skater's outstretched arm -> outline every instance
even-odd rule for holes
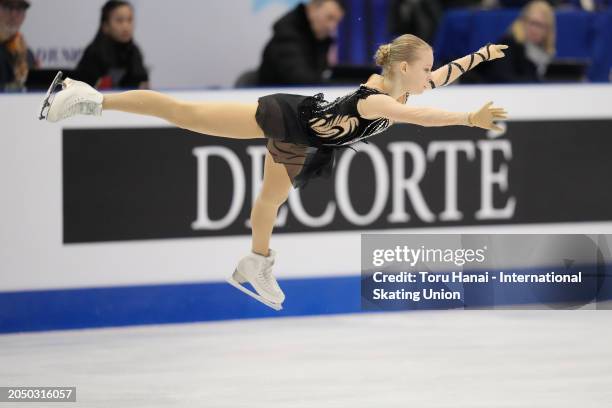
[[[114,110],[157,117],[165,120],[179,127],[208,135],[243,139],[264,137],[263,132],[256,122],[255,116],[258,103],[219,102],[193,102],[180,100],[158,92],[145,90],[137,90],[113,94],[105,94],[103,101],[103,110]]]
[[[502,108],[498,108],[492,107],[493,102],[489,102],[476,112],[455,112],[447,111],[435,108],[423,107],[416,107],[402,104],[387,95],[373,95],[361,101],[359,108],[363,117],[370,118],[383,117],[395,122],[410,123],[425,126],[442,126],[457,125],[474,126],[486,129],[502,130],[493,122],[496,120],[503,120],[507,118],[507,112]]]
[[[432,72],[432,78],[427,89],[434,89],[438,87],[445,86],[453,82],[466,72],[474,68],[482,62],[501,58],[505,56],[503,50],[508,48],[508,45],[488,44],[481,48],[476,52],[453,61]]]

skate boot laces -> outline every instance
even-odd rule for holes
[[[79,83],[67,78],[62,84],[63,91],[72,91],[75,93],[71,97],[68,105],[63,108],[60,115],[61,119],[64,119],[78,114],[89,115],[101,115],[102,105],[97,101],[92,99],[93,96],[87,87],[79,85]]]
[[[280,292],[280,288],[275,278],[272,273],[272,268],[274,264],[274,259],[270,260],[266,259],[264,262],[264,267],[260,270],[259,275],[260,279],[264,282],[268,289],[274,292]]]
[[[97,115],[100,109],[98,104],[82,96],[78,96],[70,103],[62,113],[62,119],[73,116],[78,114],[89,115]]]

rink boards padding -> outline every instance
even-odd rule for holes
[[[284,305],[284,310],[277,312],[243,294],[225,282],[197,284],[140,286],[0,293],[0,333],[97,327],[190,322],[253,318],[343,313],[357,312],[360,308],[359,277],[282,280],[281,284],[288,299]]]
[[[371,302],[365,305],[362,291],[368,284],[364,285],[360,276],[335,277],[311,279],[284,279],[278,280],[286,296],[282,311],[277,312],[243,294],[225,282],[171,285],[156,285],[0,293],[0,333],[54,330],[133,325],[181,323],[223,320],[369,312],[408,311],[445,309],[518,308],[522,306],[545,310],[587,308],[594,310],[611,308],[605,301],[612,300],[612,267],[608,265],[602,269],[600,265],[581,265],[586,275],[581,291],[571,287],[560,291],[558,286],[549,285],[541,289],[533,290],[517,285],[509,289],[493,283],[486,288],[472,289],[468,297],[468,286],[465,290],[465,302],[395,302],[391,307]],[[526,274],[533,268],[506,269],[510,273]],[[555,298],[556,304],[536,304],[551,295]],[[436,286],[450,289],[449,284]]]
[[[359,152],[341,151],[333,179],[312,184],[282,207],[271,245],[279,254],[274,271],[287,295],[285,310],[278,315],[223,282],[250,248],[250,231],[247,221],[265,148],[261,141],[234,141],[210,138],[180,130],[157,118],[106,111],[101,117],[75,117],[55,125],[36,120],[43,94],[0,95],[0,152],[2,196],[0,203],[0,325],[5,332],[233,318],[352,312],[359,310],[359,244],[361,232],[540,233],[612,233],[610,218],[609,159],[612,85],[554,85],[534,86],[473,86],[443,88],[412,98],[410,104],[456,111],[472,111],[491,99],[511,114],[506,133],[498,138],[489,138],[485,131],[465,127],[427,128],[400,124],[354,148]],[[261,95],[283,92],[311,95],[322,91],[330,101],[355,90],[350,88],[318,88],[170,91],[171,96],[185,100],[256,102]],[[236,176],[242,175],[244,200],[234,200]]]
[[[511,121],[502,138],[488,139],[485,131],[465,127],[427,128],[410,125],[398,125],[370,139],[370,144],[354,144],[355,152],[345,148],[338,151],[335,170],[332,178],[315,180],[303,190],[293,191],[289,201],[281,210],[283,222],[275,227],[275,234],[302,232],[351,231],[447,226],[612,220],[612,189],[607,188],[612,171],[610,131],[612,120]],[[65,129],[63,133],[63,242],[73,243],[243,235],[251,233],[248,221],[254,195],[260,188],[265,150],[264,140],[241,141],[207,137],[175,128]]]

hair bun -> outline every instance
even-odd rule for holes
[[[384,44],[379,47],[375,55],[375,61],[377,66],[383,67],[387,65],[390,59],[391,48],[391,44]]]

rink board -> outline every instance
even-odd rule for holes
[[[159,120],[110,112],[99,118],[74,118],[61,124],[49,124],[35,120],[41,95],[1,95],[0,182],[4,187],[1,205],[0,254],[0,328],[2,332],[84,327],[311,314],[355,312],[359,310],[359,253],[360,233],[377,229],[390,232],[443,231],[460,233],[505,232],[496,222],[517,233],[610,233],[612,216],[608,215],[607,186],[602,183],[580,183],[581,199],[589,205],[599,202],[598,208],[572,206],[572,216],[563,221],[563,211],[548,220],[546,205],[554,205],[538,196],[530,200],[517,195],[520,181],[521,157],[505,157],[503,149],[495,153],[494,173],[504,165],[511,165],[509,188],[492,184],[495,204],[500,209],[516,196],[521,199],[516,213],[503,218],[468,223],[444,222],[442,214],[452,213],[442,207],[435,211],[436,221],[432,223],[419,217],[411,208],[411,220],[390,226],[387,212],[374,223],[343,209],[344,220],[330,227],[305,226],[321,221],[309,218],[296,228],[278,229],[271,246],[280,253],[275,271],[287,295],[285,311],[278,314],[244,296],[224,282],[241,256],[248,252],[250,240],[241,217],[225,235],[223,230],[147,236],[139,233],[128,239],[113,236],[114,230],[104,239],[87,237],[77,230],[71,242],[66,235],[66,191],[65,133],[81,129],[160,129],[171,127]],[[612,86],[568,86],[533,87],[451,87],[416,97],[412,103],[458,111],[477,108],[482,102],[491,99],[508,110],[515,121],[606,121],[612,119],[607,101],[612,99]],[[351,90],[346,88],[301,88],[237,91],[218,91],[176,92],[174,96],[192,100],[236,100],[255,103],[258,96],[279,91],[308,94],[324,91],[330,100]],[[592,151],[608,152],[601,139],[589,139],[589,129],[564,145],[562,154],[572,154],[571,143],[583,144],[598,140]],[[572,165],[580,165],[585,175],[592,171],[594,181],[605,176],[605,168],[581,156]],[[518,210],[532,204],[546,225],[538,225],[539,217],[522,219]],[[460,182],[484,161],[480,156],[473,163],[460,156],[460,166],[475,165],[474,169],[459,174]],[[431,177],[444,177],[444,159],[432,164]],[[555,149],[553,144],[550,151],[541,146],[528,160],[536,162]],[[70,209],[72,227],[79,226],[78,201]],[[482,134],[484,142],[512,141],[512,136],[492,139]],[[459,209],[476,220],[476,211],[468,213],[459,197]],[[251,196],[255,188],[248,172],[246,178]],[[462,142],[453,130],[449,127],[449,139]],[[554,184],[562,193],[564,178]],[[559,196],[556,209],[563,208],[563,198]],[[316,248],[315,252],[294,250],[298,248]],[[117,193],[112,200],[119,202],[123,196]],[[476,140],[471,148],[482,151]],[[568,182],[568,195],[572,193],[571,178]],[[581,222],[564,226],[564,221]],[[169,211],[176,211],[170,199]],[[339,200],[328,205],[341,205]]]

